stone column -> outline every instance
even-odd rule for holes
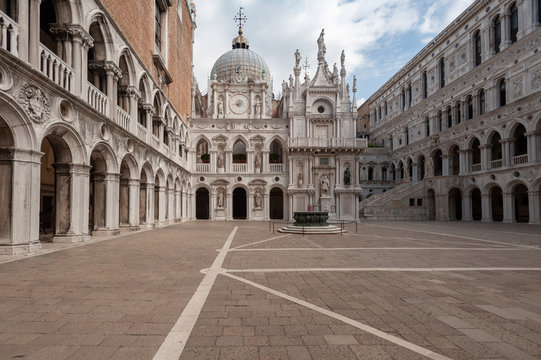
[[[502,37],[501,51],[505,50],[510,44],[511,46],[511,41],[509,36],[510,34],[510,12],[506,11],[506,12],[502,14],[501,21],[501,39]]]
[[[490,193],[486,194],[482,194],[481,196],[482,214],[482,222],[492,222],[491,198]]]
[[[29,204],[39,204],[40,198],[40,173],[41,157],[44,153],[18,149],[5,149],[0,149],[0,183],[3,187],[0,193],[0,254],[14,255],[40,250],[39,235],[39,206],[29,206]]]
[[[109,99],[109,117],[114,120],[116,116],[116,95],[115,86],[114,81],[115,83],[115,78],[113,70],[109,69],[106,70],[107,84],[107,95]]]
[[[471,196],[469,193],[465,193],[462,197],[462,221],[473,221],[472,214],[472,207]]]
[[[83,51],[83,43],[82,38],[74,37],[72,41],[73,48],[72,51],[72,56],[70,60],[72,64],[74,72],[74,77],[72,78],[71,91],[74,95],[84,98],[82,91],[83,77],[83,69],[82,65]],[[84,68],[84,72],[88,71]]]
[[[514,211],[513,194],[508,192],[504,192],[502,193],[503,199],[503,223],[511,223],[515,222]]]
[[[416,163],[412,163],[412,174],[411,181],[414,182],[418,182],[420,180],[419,177],[418,168],[418,164]]]
[[[40,54],[39,50],[40,38],[40,4],[41,0],[30,0],[29,29],[28,59],[31,65],[35,67],[36,69],[40,69]],[[21,19],[29,14],[22,14]],[[18,1],[18,3],[24,3],[24,1]]]
[[[158,221],[160,225],[164,225],[163,224],[165,220],[165,215],[166,211],[165,206],[166,188],[163,184],[163,186],[159,186],[159,208]]]
[[[531,131],[533,132],[526,132],[525,135],[527,139],[527,140],[528,162],[533,163],[537,162],[537,145],[536,143],[538,139],[541,135],[537,135],[535,131]]]
[[[119,190],[120,174],[111,173],[107,173],[104,178],[105,184],[105,197],[105,227],[107,230],[107,235],[114,235],[119,233]]]
[[[512,138],[507,138],[509,139],[501,139],[500,142],[502,145],[502,166],[505,167],[511,167],[512,165],[511,146],[512,142]]]
[[[442,155],[442,176],[449,176],[450,174],[449,168],[450,166],[449,155],[445,154],[446,155]]]
[[[129,179],[128,183],[129,191],[129,222],[130,230],[139,230],[139,201],[140,183],[139,179]]]
[[[459,175],[464,175],[469,172],[468,159],[469,150],[460,149],[459,152]]]
[[[538,191],[529,190],[528,192],[529,214],[529,223],[532,224],[541,224],[541,213],[540,208],[541,204],[540,203],[541,201],[540,192]]]
[[[130,197],[128,183],[129,179],[120,179],[119,200],[119,220],[120,226],[128,226],[130,218],[130,208],[131,206],[130,201]]]
[[[491,146],[489,145],[480,145],[481,159],[481,167],[482,171],[488,171],[490,168],[490,156]]]
[[[87,240],[89,236],[88,231],[89,187],[89,178],[90,166],[79,164],[55,164],[56,200],[56,216],[55,233],[53,239],[54,242],[75,242]]]
[[[134,134],[137,134],[138,112],[138,100],[141,96],[138,90],[134,87],[130,86],[127,91],[128,98],[129,104],[129,111],[131,119],[129,127],[131,132]]]
[[[176,222],[180,221],[182,216],[181,213],[182,206],[181,202],[182,200],[181,191],[178,189],[176,189],[175,192],[175,220]]]
[[[146,188],[146,221],[147,227],[153,227],[154,225],[154,190],[155,186],[154,183],[147,183]]]
[[[269,157],[270,150],[268,149],[263,149],[261,153],[262,159],[262,167],[263,165],[262,173],[267,174],[270,172],[270,168]]]

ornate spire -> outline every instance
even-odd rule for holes
[[[318,45],[318,61],[321,65],[325,60],[326,48],[324,41],[324,29],[322,29],[322,30],[319,37],[317,41]]]
[[[357,110],[356,94],[357,90],[357,80],[355,74],[353,77],[353,89],[352,87],[353,96],[352,111],[356,112]]]
[[[233,39],[232,44],[233,49],[243,48],[244,49],[248,49],[249,47],[249,43],[248,39],[243,36],[243,32],[242,28],[243,24],[247,21],[247,18],[243,12],[244,8],[240,6],[239,11],[235,16],[234,19],[235,23],[236,22],[239,29],[238,32],[238,36]]]

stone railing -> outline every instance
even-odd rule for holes
[[[14,55],[18,57],[18,37],[19,27],[17,23],[7,15],[0,10],[0,47],[8,51]]]
[[[490,162],[491,168],[492,169],[498,168],[502,167],[502,159],[497,159],[499,160],[493,160]]]
[[[210,163],[196,163],[196,172],[201,173],[206,173],[210,172]]]
[[[71,91],[74,72],[72,68],[68,64],[62,60],[55,54],[42,44],[40,44],[40,71],[50,79],[58,85],[69,91]]]
[[[481,169],[481,163],[476,163],[478,164],[472,164],[471,169],[472,172],[480,171]]]
[[[273,173],[283,173],[284,171],[284,164],[280,163],[271,163],[270,166],[270,172]]]
[[[95,87],[90,83],[88,83],[88,101],[89,105],[102,114],[108,116],[108,110],[109,100],[107,96]]]
[[[232,164],[233,172],[236,173],[246,173],[247,171],[247,164],[245,163],[234,163]]]
[[[358,149],[367,148],[368,144],[367,139],[357,138],[298,138],[288,138],[288,146],[291,148],[343,148]]]
[[[130,114],[123,109],[121,107],[117,106],[116,118],[115,121],[123,128],[129,131],[129,126],[131,118]]]
[[[518,155],[513,157],[513,164],[515,165],[526,164],[528,161],[528,154],[524,154],[522,155]]]
[[[137,134],[140,139],[146,142],[147,138],[147,130],[145,126],[138,122],[137,125],[137,130],[138,134]]]

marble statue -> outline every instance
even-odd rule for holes
[[[223,208],[224,206],[224,193],[223,189],[220,189],[218,193],[218,208]]]
[[[350,167],[347,167],[344,172],[344,184],[346,185],[350,185],[351,178],[351,174],[349,168]]]
[[[261,208],[262,206],[262,196],[260,190],[257,190],[255,193],[255,207],[257,208]]]
[[[321,194],[324,195],[329,195],[329,187],[330,183],[328,178],[326,175],[322,175],[320,180],[321,186]]]

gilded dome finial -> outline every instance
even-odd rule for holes
[[[237,24],[239,28],[238,32],[238,36],[233,39],[232,45],[233,49],[239,48],[248,49],[249,47],[249,43],[248,39],[243,36],[243,32],[242,28],[243,24],[247,21],[247,18],[243,12],[244,8],[240,6],[238,13],[235,15],[234,20]]]

